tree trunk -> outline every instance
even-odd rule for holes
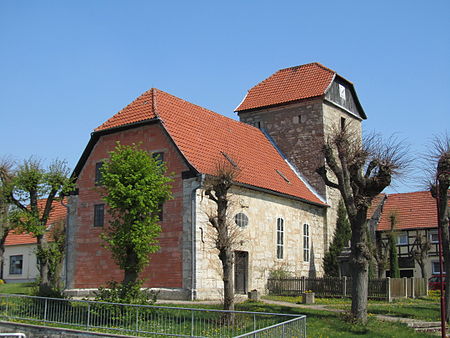
[[[422,260],[421,259],[418,263],[421,271],[421,274],[422,278],[426,278],[425,265],[424,261]]]
[[[234,261],[233,252],[228,248],[224,248],[226,249],[221,250],[219,254],[219,258],[222,263],[223,274],[224,290],[224,301],[223,306],[224,310],[234,310],[234,282],[233,269]]]
[[[123,285],[131,284],[135,284],[138,278],[137,260],[136,253],[134,252],[128,252],[126,260],[126,266],[124,270],[124,274]]]
[[[9,231],[8,229],[3,229],[3,232],[0,237],[0,279],[3,279],[4,271],[3,272],[4,263],[3,265],[4,261],[5,242],[8,235]]]
[[[39,290],[45,294],[47,290],[51,290],[51,287],[48,276],[49,274],[49,263],[47,258],[46,255],[48,251],[48,245],[47,240],[44,235],[38,235],[37,237],[37,241],[38,251],[44,253],[44,257],[40,257],[39,260],[38,265],[39,263],[40,281]]]
[[[354,318],[364,324],[367,322],[368,287],[368,265],[370,254],[367,244],[367,233],[365,228],[366,224],[364,213],[359,211],[357,216],[352,221],[351,261],[352,271],[352,305],[351,310]]]

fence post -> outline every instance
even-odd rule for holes
[[[303,276],[301,277],[302,283],[302,287],[301,292],[305,292],[306,290],[305,277]]]
[[[405,298],[408,298],[408,278],[406,277],[403,278],[404,284],[405,294]]]
[[[88,303],[87,316],[86,328],[89,329],[90,323],[90,303]]]
[[[194,313],[191,309],[191,336],[194,336]]]
[[[390,277],[387,277],[386,282],[387,280],[387,290],[388,302],[392,302],[391,291],[391,281]]]
[[[136,332],[139,332],[139,307],[136,307]]]
[[[48,300],[46,297],[45,301],[44,310],[44,321],[48,320],[47,319],[47,310],[48,304]]]
[[[345,275],[343,278],[343,297],[345,297],[348,295],[346,294],[347,288],[347,278]]]
[[[411,297],[414,298],[415,298],[415,279],[413,276],[411,279],[411,285],[412,283],[411,288],[412,288],[411,293]]]

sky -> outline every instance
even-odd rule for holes
[[[9,156],[18,160],[34,156],[48,162],[56,158],[66,160],[71,168],[75,166],[94,129],[148,89],[155,87],[191,102],[232,118],[238,118],[234,111],[249,89],[279,69],[318,61],[353,82],[368,118],[364,123],[364,132],[376,131],[385,137],[394,135],[409,144],[412,168],[419,166],[419,159],[429,151],[432,138],[450,130],[450,0],[422,1],[318,1],[141,1],[137,0],[121,1],[51,1],[1,0],[0,5],[0,157]],[[410,168],[410,174],[394,184],[387,192],[406,192],[424,189],[419,172]]]

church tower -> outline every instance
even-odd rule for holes
[[[353,84],[332,70],[318,63],[311,63],[303,65],[279,70],[249,90],[246,96],[236,109],[241,121],[262,129],[272,140],[278,148],[297,169],[304,178],[327,203],[330,207],[327,212],[327,219],[324,228],[324,243],[327,247],[332,238],[336,222],[337,208],[341,193],[335,189],[326,187],[322,179],[315,171],[326,163],[321,149],[328,137],[336,128],[345,128],[350,123],[354,132],[361,136],[361,121],[367,118],[363,109],[357,97]]]

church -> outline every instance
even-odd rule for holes
[[[105,205],[96,189],[99,178],[99,169],[119,140],[121,144],[141,143],[141,147],[164,161],[173,178],[172,187],[173,198],[162,206],[160,251],[151,255],[150,264],[141,275],[145,286],[157,290],[161,299],[221,299],[223,286],[220,261],[212,239],[213,230],[208,224],[207,212],[212,203],[203,194],[205,176],[215,174],[217,163],[224,162],[239,168],[239,174],[231,190],[233,203],[230,217],[235,224],[239,235],[234,245],[235,262],[234,271],[236,294],[256,289],[264,294],[268,277],[275,270],[287,271],[297,276],[319,276],[323,275],[322,260],[334,233],[340,191],[325,186],[315,170],[325,164],[322,148],[330,132],[351,123],[356,134],[361,135],[361,123],[366,117],[352,83],[330,69],[318,63],[312,63],[280,70],[250,89],[235,110],[240,121],[228,118],[155,88],[150,89],[95,129],[74,170],[77,189],[69,198],[67,233],[68,242],[65,272],[67,293],[74,295],[86,295],[111,280],[122,281],[122,273],[113,262],[100,237],[109,220]]]

